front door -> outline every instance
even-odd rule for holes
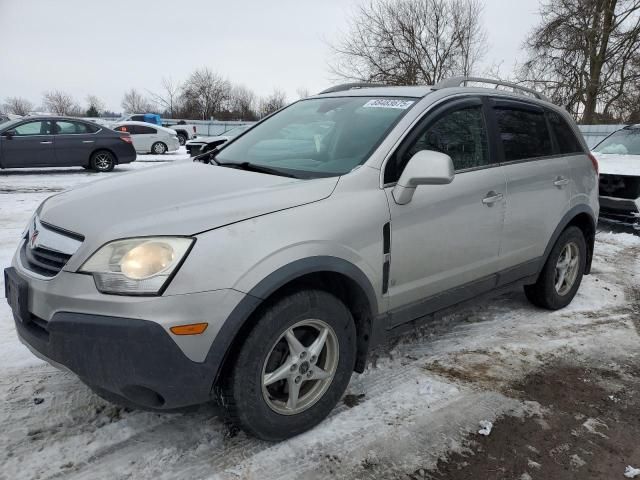
[[[56,163],[54,145],[54,138],[51,134],[52,122],[47,120],[38,120],[36,121],[29,121],[19,124],[9,131],[10,136],[2,136],[0,140],[2,143],[1,149],[2,153],[2,166],[6,168],[18,168],[48,166],[55,166]]]
[[[479,98],[467,98],[449,103],[428,114],[410,134],[387,164],[385,172],[385,189],[390,207],[391,223],[391,252],[388,296],[391,310],[413,306],[414,316],[419,316],[421,304],[426,307],[439,295],[463,287],[462,295],[474,296],[482,290],[488,290],[495,287],[506,204],[506,182],[503,170],[495,161],[488,140],[484,107]],[[418,186],[409,204],[399,205],[393,200],[391,183],[397,179],[409,158],[419,150],[433,150],[447,154],[452,158],[456,172],[453,182],[447,185]],[[454,300],[460,296],[450,295]]]

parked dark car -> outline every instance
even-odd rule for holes
[[[106,127],[94,123],[73,118],[48,117],[29,117],[0,123],[0,168],[66,167],[79,166],[99,172],[110,172],[118,164],[130,163],[136,160],[136,153],[128,133],[116,132]]]

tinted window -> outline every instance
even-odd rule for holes
[[[93,133],[99,129],[92,125],[86,124],[81,122],[63,121],[56,121],[56,134],[82,134]]]
[[[129,132],[127,126],[119,126],[114,128],[115,131],[124,132]]]
[[[581,152],[584,150],[576,137],[572,129],[562,116],[554,112],[548,112],[548,117],[559,148],[559,153],[564,154]]]
[[[129,118],[133,121],[144,121],[144,115],[134,115]]]
[[[51,121],[33,121],[35,122],[30,122],[19,125],[14,128],[15,134],[20,136],[37,135],[48,135],[51,131]]]
[[[156,129],[149,127],[140,125],[136,125],[133,132],[131,133],[138,134],[153,134],[157,133]]]
[[[456,171],[477,167],[489,164],[488,143],[484,118],[481,106],[475,106],[450,112],[435,121],[428,124],[422,133],[405,148],[401,149],[397,154],[402,156],[390,161],[385,172],[385,183],[391,183],[397,181],[407,163],[414,154],[423,150],[431,150],[447,154],[451,157]]]
[[[504,108],[495,109],[497,121],[506,161],[520,160],[551,155],[552,151],[551,141],[544,114],[542,112]]]

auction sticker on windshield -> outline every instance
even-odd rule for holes
[[[409,100],[391,99],[372,99],[363,105],[363,108],[385,108],[406,109],[413,105],[414,101]]]

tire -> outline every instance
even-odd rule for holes
[[[184,134],[180,133],[177,134],[180,146],[184,146],[186,144],[187,138]]]
[[[575,226],[571,226],[563,231],[553,247],[536,283],[524,287],[525,294],[530,302],[537,306],[551,310],[561,309],[568,305],[573,299],[581,283],[586,264],[587,254],[587,247],[583,232]],[[562,276],[561,262],[563,266],[569,265]]]
[[[90,161],[90,168],[97,172],[109,172],[113,170],[115,166],[116,162],[116,158],[111,152],[104,150],[100,150],[92,154]]]
[[[166,153],[168,149],[167,145],[162,142],[156,142],[152,145],[151,149],[151,153],[156,154],[164,154]]]
[[[258,313],[258,320],[235,356],[230,373],[223,381],[222,400],[232,421],[250,434],[267,441],[279,441],[299,434],[311,428],[323,420],[335,406],[342,396],[350,380],[354,368],[356,349],[356,333],[353,318],[345,305],[332,294],[319,290],[301,290],[285,295],[265,305]],[[297,404],[291,403],[289,384],[298,386],[300,393]],[[325,340],[320,350],[311,348],[324,330]],[[286,336],[287,332],[293,332],[297,345]],[[293,355],[292,345],[299,349],[297,354]],[[269,386],[263,386],[263,382],[270,382]]]

